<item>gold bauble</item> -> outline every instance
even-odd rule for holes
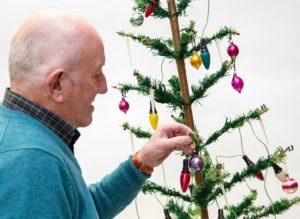
[[[200,54],[199,56],[198,53],[194,51],[192,55],[190,57],[190,63],[194,68],[199,69],[200,65],[201,67],[202,61]]]

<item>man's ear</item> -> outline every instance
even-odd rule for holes
[[[51,72],[48,76],[46,80],[46,87],[48,95],[55,101],[59,103],[63,103],[64,101],[64,97],[63,92],[65,87],[63,86],[65,85],[64,81],[65,79],[66,73],[64,69],[56,69],[55,71]]]

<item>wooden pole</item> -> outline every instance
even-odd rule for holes
[[[189,98],[189,92],[185,66],[184,58],[176,58],[176,63],[180,82],[181,92],[182,97],[185,104],[184,109],[185,117],[187,126],[188,126],[194,130],[195,127],[193,117],[190,99]],[[175,0],[167,0],[169,13],[169,16],[171,27],[173,39],[176,56],[179,52],[180,48],[180,32],[179,27],[178,18],[176,14],[176,5]],[[200,171],[195,173],[195,180],[197,185],[200,186],[203,184],[202,176]],[[201,208],[201,218],[204,219],[209,219],[208,212],[207,208]]]

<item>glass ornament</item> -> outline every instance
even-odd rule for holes
[[[194,51],[192,55],[190,57],[190,63],[192,66],[193,67],[197,69],[199,69],[200,65],[201,67],[202,61],[202,60],[198,53],[195,51]]]
[[[235,44],[231,42],[227,49],[227,51],[228,55],[232,58],[236,58],[239,53],[239,49]]]
[[[243,158],[247,165],[248,166],[254,165],[253,161],[250,160],[247,155],[243,155]],[[262,181],[264,180],[264,177],[261,171],[257,172],[259,173],[256,173],[256,178]]]
[[[132,25],[132,26],[137,27],[142,25],[144,21],[144,16],[140,13],[135,11],[131,16],[129,20]]]
[[[155,130],[156,129],[158,124],[159,116],[157,112],[155,105],[154,108],[154,113],[151,106],[151,101],[150,103],[150,108],[148,117],[149,119],[150,124],[153,130]]]
[[[184,159],[183,162],[183,168],[181,172],[180,178],[180,182],[181,188],[183,192],[186,192],[189,186],[190,180],[190,174],[188,166],[188,159]]]
[[[283,191],[289,194],[291,194],[297,191],[298,187],[298,184],[296,180],[292,178],[288,178],[282,183],[282,187]]]
[[[146,8],[145,13],[145,17],[147,17],[151,15],[154,11],[154,6],[148,5]]]
[[[233,76],[231,83],[233,88],[240,93],[241,93],[242,89],[243,89],[244,83],[242,79],[238,76],[236,75],[238,74],[234,73]]]
[[[124,97],[123,97],[119,104],[119,109],[126,114],[126,112],[127,112],[129,108],[129,104],[125,99]]]
[[[204,161],[202,157],[195,154],[189,159],[189,167],[191,171],[196,172],[202,170],[204,166]]]
[[[203,64],[206,69],[209,69],[210,65],[210,54],[208,50],[204,39],[201,39],[201,43],[200,41],[201,46],[200,47],[201,57]]]
[[[190,215],[194,217],[192,218],[199,218],[199,217],[201,214],[201,208],[197,205],[195,203],[191,203],[188,207],[188,208],[187,210]]]
[[[284,170],[279,166],[277,164],[273,163],[272,166],[276,177],[279,181],[284,182],[288,177]]]

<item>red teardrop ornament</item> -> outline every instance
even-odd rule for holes
[[[256,174],[256,178],[262,181],[264,181],[264,177],[261,171]]]
[[[145,17],[147,17],[151,15],[154,11],[154,7],[150,5],[149,4],[146,8],[145,13]]]
[[[180,177],[180,182],[181,188],[183,192],[186,192],[189,186],[190,180],[190,174],[188,166],[188,159],[184,159],[183,162],[183,167]]]

